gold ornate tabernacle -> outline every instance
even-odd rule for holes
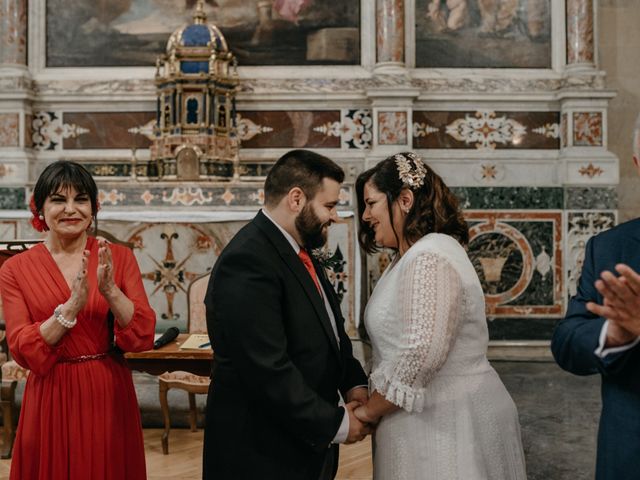
[[[165,54],[160,55],[156,61],[157,115],[154,140],[150,150],[149,177],[164,181],[181,180],[191,181],[208,180],[230,180],[238,177],[239,153],[239,144],[236,133],[235,96],[238,84],[237,62],[220,30],[213,24],[207,23],[202,1],[199,1],[194,16],[194,22],[178,29],[169,38]]]

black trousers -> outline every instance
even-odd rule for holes
[[[328,449],[322,469],[318,480],[332,480],[334,479],[338,469],[338,465],[339,455],[338,445],[332,444]]]

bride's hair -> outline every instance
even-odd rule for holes
[[[375,232],[362,218],[366,206],[364,200],[364,185],[371,180],[375,188],[386,195],[390,222],[393,229],[393,211],[392,206],[404,188],[410,188],[414,196],[414,202],[406,217],[403,228],[403,236],[410,246],[428,233],[436,232],[452,236],[463,246],[469,243],[469,230],[456,197],[437,174],[417,156],[411,152],[404,152],[389,157],[359,175],[356,181],[356,190],[359,226],[358,239],[361,246],[366,253],[374,253],[380,249],[375,242]],[[407,179],[413,179],[413,184],[408,184]],[[394,231],[397,239],[399,233]]]

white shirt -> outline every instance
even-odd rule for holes
[[[599,358],[604,359],[608,355],[617,353],[621,353],[630,349],[637,345],[640,341],[640,337],[625,345],[605,349],[606,339],[609,320],[606,320],[602,327],[599,339],[599,343],[598,347],[594,352]]]
[[[349,428],[349,417],[345,409],[341,424],[332,442],[336,444],[345,442],[348,436]],[[265,209],[262,209],[262,213],[277,227],[290,244],[297,255],[300,253],[301,247],[294,238],[271,217]],[[330,320],[331,326],[339,347],[340,343],[334,314],[328,300],[327,295],[322,292],[322,295],[325,307]],[[339,405],[345,405],[341,395]],[[319,281],[318,279],[318,284],[322,285]]]

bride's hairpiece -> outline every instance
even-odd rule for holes
[[[394,157],[395,163],[398,171],[399,177],[405,187],[415,190],[424,184],[424,180],[427,170],[421,158],[412,152],[395,154]]]

